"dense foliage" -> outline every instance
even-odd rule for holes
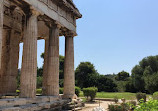
[[[98,89],[98,91],[113,92],[117,91],[116,90],[116,86],[117,87],[113,80],[109,78],[104,75],[100,75],[95,69],[94,65],[92,63],[88,62],[81,62],[77,68],[76,69],[75,73],[76,77],[76,81],[77,83],[76,85],[82,88],[93,87],[97,87]]]
[[[154,100],[158,100],[158,92],[154,92],[156,93],[153,93],[153,98]]]
[[[140,102],[141,99],[143,101],[146,102],[146,94],[144,93],[140,93],[140,92],[136,94],[137,101]]]
[[[144,103],[145,102],[143,102],[136,107],[134,111],[158,111],[158,100],[150,100]]]
[[[132,78],[134,86],[135,87],[137,91],[144,92],[148,92],[153,93],[158,90],[158,56],[150,56],[143,59],[143,60],[139,62],[139,65],[136,65],[132,70]]]
[[[129,73],[124,71],[120,72],[119,72],[116,77],[116,80],[119,81],[126,81],[129,77]]]
[[[83,88],[83,93],[86,98],[87,96],[87,100],[89,96],[90,98],[90,102],[91,100],[92,102],[95,97],[98,90],[96,87],[90,87],[86,88]]]
[[[153,93],[157,91],[158,91],[158,55],[156,56],[150,56],[145,58],[140,61],[138,65],[134,66],[131,72],[131,76],[128,72],[122,71],[117,74],[111,74],[103,75],[99,74],[95,68],[95,66],[90,62],[81,62],[78,66],[75,71],[75,84],[82,89],[82,88],[93,87],[97,87],[99,92],[103,91],[106,92],[131,92],[135,93],[136,92]],[[63,87],[64,79],[64,56],[59,55],[59,65],[60,63],[59,70],[60,75],[59,78],[60,78],[59,83],[60,87]],[[37,88],[42,88],[43,72],[43,66],[39,68],[37,68]],[[18,89],[20,85],[20,70],[19,68],[17,79]],[[42,53],[40,58],[44,58],[44,53]]]
[[[108,107],[109,111],[129,111],[130,108],[128,104],[126,103],[122,103],[121,105],[117,104],[112,105],[114,104],[112,104],[108,105]]]

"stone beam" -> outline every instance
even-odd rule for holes
[[[34,1],[36,0],[22,0],[29,4],[33,6],[35,8],[40,12],[42,13],[40,14],[44,14],[54,20],[58,22],[61,26],[65,27],[69,30],[76,32],[76,26],[67,19],[64,17],[63,18],[64,15],[59,14],[59,12],[55,10],[54,10],[44,3],[39,0]]]

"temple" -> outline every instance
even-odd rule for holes
[[[72,0],[0,0],[0,95],[2,96],[14,94],[16,93],[17,86],[16,79],[18,74],[19,52],[19,44],[23,42],[23,52],[21,72],[20,79],[20,98],[36,98],[36,88],[37,66],[37,40],[44,39],[45,41],[44,69],[43,74],[43,96],[48,96],[48,97],[52,96],[59,97],[59,36],[65,36],[65,52],[64,75],[64,93],[62,98],[71,98],[71,99],[75,97],[75,86],[74,63],[74,37],[77,35],[76,30],[76,20],[82,17],[79,11],[74,4]]]

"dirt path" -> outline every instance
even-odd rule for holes
[[[90,102],[92,103],[88,102],[84,105],[86,106],[80,111],[92,111],[94,108],[99,107],[99,101],[95,101],[97,102]],[[109,104],[113,103],[109,101],[101,101],[100,103],[100,107],[104,108],[106,111],[107,111],[108,107],[108,103]]]

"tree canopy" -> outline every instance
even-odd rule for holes
[[[158,91],[158,80],[157,82],[158,78],[158,55],[156,56],[149,56],[142,59],[139,63],[139,65],[136,65],[132,70],[132,77],[133,83],[135,87],[137,90],[138,91],[144,92],[148,92],[152,93],[156,91]]]

